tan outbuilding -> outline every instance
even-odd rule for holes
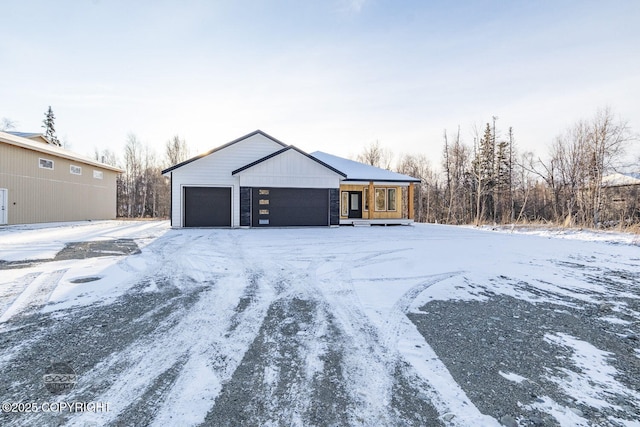
[[[116,179],[121,169],[98,162],[51,144],[43,137],[36,134],[14,134],[0,131],[0,225],[89,220],[115,219],[116,215]]]

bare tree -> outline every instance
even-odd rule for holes
[[[170,140],[166,142],[165,147],[165,156],[166,166],[172,166],[180,163],[188,159],[190,155],[190,151],[187,145],[185,140],[180,138],[177,134],[170,139]]]
[[[446,215],[444,221],[447,223],[452,223],[457,224],[470,222],[470,210],[467,202],[472,197],[471,193],[474,187],[473,183],[469,181],[470,171],[470,151],[469,147],[463,144],[460,135],[460,127],[458,126],[456,136],[452,143],[449,142],[446,130],[444,135],[445,141],[445,145],[443,155],[443,164],[446,179],[444,192],[446,197],[445,202]]]
[[[419,192],[415,195],[417,208],[417,222],[442,222],[444,207],[442,203],[444,196],[438,181],[437,176],[425,155],[417,155],[407,154],[402,156],[398,163],[397,172],[411,176],[420,179]]]
[[[6,132],[15,129],[15,122],[9,118],[3,117],[0,121],[0,131]]]
[[[393,157],[392,152],[388,149],[381,146],[378,140],[366,146],[360,154],[356,158],[359,162],[390,170]]]
[[[588,167],[590,216],[591,226],[597,226],[600,222],[600,213],[602,206],[602,178],[607,174],[615,170],[617,165],[625,151],[627,145],[632,139],[628,123],[619,119],[615,119],[610,108],[606,107],[599,110],[591,121],[588,141],[590,161]]]
[[[124,215],[131,218],[140,214],[141,209],[139,197],[140,189],[140,178],[142,167],[142,146],[135,134],[131,133],[127,136],[127,140],[124,151],[125,176],[124,183]]]
[[[99,162],[109,165],[114,166],[118,166],[118,160],[116,154],[111,150],[105,149],[101,151],[96,147],[94,147],[94,159]]]

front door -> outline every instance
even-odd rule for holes
[[[362,218],[362,191],[349,191],[349,203],[348,218]]]
[[[7,224],[8,220],[8,190],[6,189],[0,189],[0,225]]]

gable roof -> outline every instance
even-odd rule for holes
[[[617,172],[610,175],[606,176],[602,178],[602,185],[605,187],[623,186],[636,185],[640,185],[640,173],[619,173]]]
[[[237,143],[253,136],[259,134],[283,146],[283,147],[287,147],[287,144],[284,143],[271,136],[260,130],[255,131],[243,136],[223,145],[217,147],[207,152],[198,155],[182,162],[172,166],[162,171],[161,174],[163,175],[197,160],[210,155],[214,153]]]
[[[346,181],[366,181],[389,182],[421,182],[421,180],[407,175],[401,174],[348,159],[343,158],[319,151],[311,153],[310,155],[333,167],[346,173]]]
[[[52,144],[50,140],[43,134],[39,133],[26,132],[12,131],[5,131],[5,133],[7,133],[16,136],[33,140],[41,140],[42,143],[50,144],[54,145],[56,144]]]
[[[303,151],[292,145],[289,145],[282,149],[242,167],[233,171],[231,175],[234,175],[255,166],[290,150],[293,150],[303,155],[321,165],[342,176],[346,178],[348,176],[339,170],[311,155]]]
[[[105,164],[81,155],[75,153],[58,146],[35,141],[34,140],[18,136],[5,132],[0,132],[0,143],[4,143],[25,149],[39,152],[47,155],[51,155],[73,161],[90,165],[96,167],[121,173],[125,171],[117,167]]]

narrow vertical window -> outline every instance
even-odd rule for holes
[[[341,216],[346,217],[348,216],[348,212],[349,194],[348,192],[342,192],[341,195]]]
[[[386,189],[384,188],[376,188],[375,191],[375,210],[378,211],[385,211],[386,209]]]
[[[365,211],[368,211],[369,207],[369,201],[368,192],[368,188],[364,188],[363,193],[363,207]]]

